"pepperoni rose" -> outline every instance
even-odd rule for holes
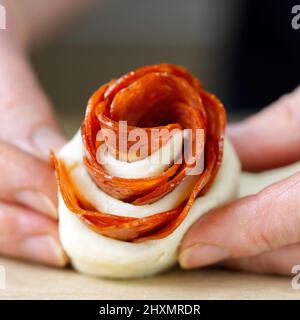
[[[128,204],[139,206],[151,205],[165,197],[189,178],[192,171],[203,159],[203,169],[193,175],[193,184],[187,196],[174,208],[144,216],[125,216],[118,211],[111,213],[98,210],[84,195],[80,187],[74,183],[70,171],[63,160],[53,155],[54,162],[61,195],[67,208],[76,215],[91,229],[104,236],[124,241],[135,242],[165,238],[173,232],[184,221],[197,197],[206,193],[211,186],[221,164],[223,149],[223,141],[226,119],[224,107],[217,97],[205,90],[198,80],[182,67],[169,64],[160,64],[140,68],[102,86],[90,98],[81,130],[81,137],[84,150],[82,160],[85,170],[93,182],[94,186],[109,196]],[[99,161],[98,150],[104,147],[119,161],[131,162],[140,161],[152,155],[168,143],[175,132],[182,132],[190,129],[189,141],[192,145],[188,159],[182,156],[181,163],[174,161],[161,172],[151,176],[134,178],[115,176]],[[139,145],[147,152],[144,154],[133,152],[134,143],[127,137],[137,129],[142,129],[147,139]],[[153,129],[170,133],[166,140],[160,136],[152,139]],[[115,143],[102,137],[105,129],[115,134]],[[197,130],[202,131],[202,142],[197,141]],[[126,130],[119,125],[123,122],[127,123]],[[121,142],[126,142],[125,147],[121,147]]]

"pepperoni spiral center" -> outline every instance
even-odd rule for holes
[[[70,211],[79,216],[82,221],[95,231],[105,236],[125,241],[141,242],[146,240],[163,238],[171,234],[183,221],[197,197],[206,193],[213,182],[221,163],[223,150],[223,138],[226,121],[226,115],[223,105],[215,96],[204,89],[198,80],[182,67],[168,64],[161,64],[140,68],[127,74],[100,87],[89,100],[81,130],[82,140],[85,154],[83,158],[83,165],[98,188],[104,191],[107,195],[133,205],[140,206],[153,203],[164,197],[187,179],[191,169],[197,165],[200,158],[204,155],[204,169],[197,174],[195,182],[189,196],[177,207],[171,210],[160,212],[144,217],[125,217],[117,213],[113,214],[98,211],[81,195],[80,187],[75,185],[71,178],[67,167],[62,160],[55,156],[53,157],[61,194],[66,205]],[[159,149],[168,142],[173,132],[190,129],[191,134],[189,138],[192,146],[190,155],[193,161],[189,163],[184,157],[182,163],[171,163],[169,167],[160,174],[144,178],[122,178],[109,173],[97,158],[97,151],[100,147],[104,146],[121,161],[138,161],[148,156]],[[137,129],[142,129],[147,139],[142,145],[147,152],[143,155],[132,152],[134,142],[128,139],[129,135]],[[106,139],[99,141],[99,133],[109,130],[116,136],[114,143]],[[169,133],[168,139],[163,139],[159,136],[153,139],[152,133],[153,129],[162,130]],[[199,144],[196,139],[197,130],[201,130],[203,134],[203,147],[199,148]],[[120,125],[120,122],[126,122],[126,133]],[[125,141],[126,148],[119,147]]]

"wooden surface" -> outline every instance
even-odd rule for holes
[[[300,299],[300,290],[294,290],[291,286],[291,277],[274,277],[232,272],[214,269],[209,270],[183,271],[176,268],[166,273],[153,277],[136,280],[126,281],[107,280],[88,277],[77,273],[70,269],[61,270],[23,263],[16,261],[0,258],[0,265],[6,268],[6,288],[0,291],[0,299]]]

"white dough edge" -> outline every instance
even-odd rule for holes
[[[89,228],[73,213],[67,208],[60,194],[59,195],[59,231],[62,244],[64,249],[70,258],[74,268],[83,273],[94,276],[123,279],[130,278],[137,278],[152,275],[163,271],[171,267],[177,263],[179,246],[184,235],[188,228],[201,216],[211,209],[220,205],[232,199],[236,198],[238,191],[240,171],[240,164],[236,154],[229,140],[225,137],[224,154],[221,167],[213,184],[208,192],[204,196],[200,197],[196,200],[184,221],[173,233],[163,239],[146,241],[141,243],[134,243],[121,241],[109,238],[95,232]]]

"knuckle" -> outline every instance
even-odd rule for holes
[[[252,246],[253,253],[266,251],[274,249],[274,240],[277,236],[272,224],[272,217],[269,212],[272,212],[272,202],[269,201],[269,197],[262,193],[258,193],[253,199],[253,207],[252,207],[254,218],[254,223],[250,227],[248,233],[249,240],[253,247]]]
[[[300,173],[286,180],[282,181],[275,185],[268,187],[256,195],[254,199],[255,203],[254,207],[255,215],[255,219],[252,227],[249,233],[251,240],[260,251],[268,251],[300,240],[300,206],[299,202],[300,192]]]
[[[279,99],[279,105],[281,109],[283,114],[282,116],[288,121],[291,130],[292,129],[298,130],[300,118],[300,109],[299,107],[300,99],[296,99],[294,93],[290,94],[287,94],[283,96]]]

